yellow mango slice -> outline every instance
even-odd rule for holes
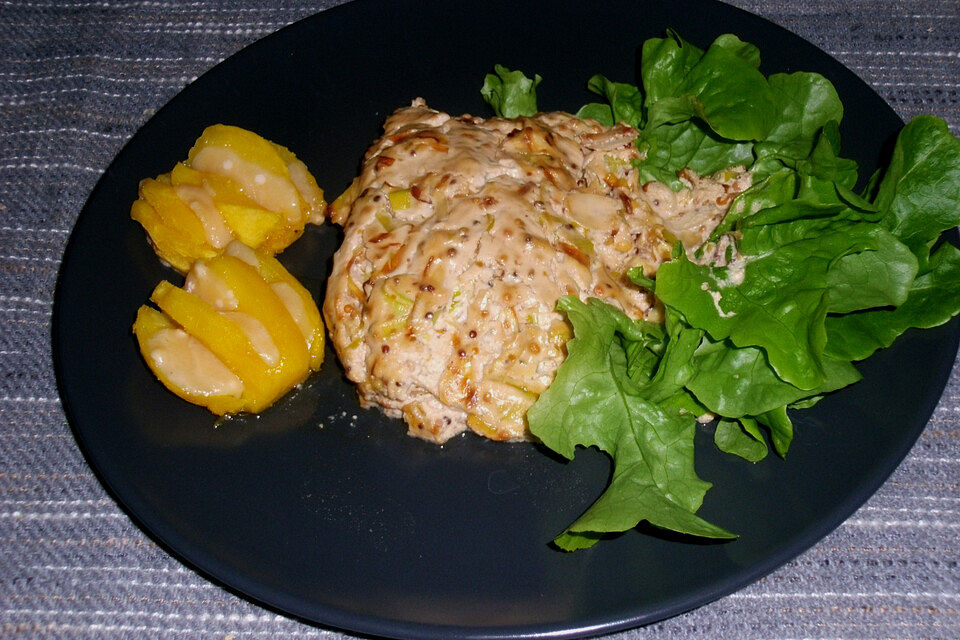
[[[241,188],[231,179],[220,175],[196,170],[182,163],[178,163],[168,176],[174,186],[187,185],[201,187],[210,195],[224,222],[231,230],[235,238],[247,246],[259,248],[272,236],[276,236],[278,232],[285,233],[283,214],[265,209],[246,196]],[[281,248],[288,246],[278,242],[270,243]]]
[[[181,200],[172,186],[157,180],[147,179],[140,183],[139,192],[140,198],[131,206],[131,217],[142,225],[147,232],[151,243],[159,257],[178,271],[185,272],[198,258],[213,257],[217,252],[208,241],[202,224],[194,211]]]
[[[206,406],[218,416],[243,410],[243,399],[235,392],[217,392],[237,379],[202,343],[189,344],[189,340],[197,340],[180,328],[165,314],[145,305],[139,309],[133,330],[138,340],[141,352],[150,369],[165,386],[192,403]],[[213,376],[202,364],[205,358],[214,358],[231,378],[226,385],[218,385],[217,374],[223,374],[222,370],[215,370]],[[189,352],[178,354],[184,350],[184,345],[188,345]]]
[[[247,247],[238,243],[232,243],[225,252],[253,265],[256,260],[257,270],[282,301],[298,327],[305,341],[309,353],[311,370],[318,370],[323,362],[325,343],[325,333],[321,315],[310,292],[295,278],[289,273],[277,259],[263,252],[254,252]]]
[[[308,207],[307,222],[320,225],[324,220],[327,206],[322,189],[318,185],[314,177],[309,171],[304,163],[286,148],[273,143],[276,150],[287,166],[291,179]]]
[[[203,173],[192,168],[179,161],[168,174],[163,174],[165,178],[169,180],[171,184],[177,185],[186,184],[197,186],[203,186]]]
[[[253,132],[236,126],[217,124],[205,128],[200,137],[189,151],[188,158],[191,166],[197,155],[204,149],[212,147],[228,149],[236,153],[241,159],[258,166],[264,171],[280,175],[286,175],[286,164],[277,152],[276,147],[267,140]]]
[[[234,293],[238,302],[236,311],[254,318],[263,324],[271,335],[280,355],[277,376],[282,369],[285,373],[294,372],[294,377],[302,376],[296,380],[284,378],[284,384],[298,384],[305,375],[309,365],[307,346],[296,323],[282,301],[259,273],[256,268],[230,255],[223,255],[207,263],[211,271],[223,281]]]
[[[280,156],[275,145],[254,133],[240,128],[224,125],[213,125],[205,130],[189,153],[187,164],[195,169],[229,178],[238,184],[247,196],[265,208],[284,213],[289,224],[294,225],[304,220],[307,206],[291,179],[287,164]]]
[[[268,367],[259,356],[240,326],[223,316],[212,306],[194,295],[165,281],[159,284],[151,296],[151,301],[177,325],[196,338],[215,355],[234,373],[243,380],[247,391],[257,395],[262,394],[269,385],[268,381],[269,375]]]
[[[172,185],[185,185],[202,186],[219,205],[226,204],[254,209],[263,209],[257,203],[246,195],[240,185],[230,178],[214,173],[197,170],[182,163],[177,163],[172,171],[168,175]],[[274,213],[278,219],[280,218],[279,214]]]
[[[213,257],[234,238],[254,248],[272,253],[279,253],[301,235],[307,222],[322,222],[326,209],[323,193],[304,164],[289,150],[242,128],[225,125],[213,125],[205,130],[189,152],[187,160],[174,166],[170,173],[143,181],[138,199],[131,209],[131,216],[145,228],[159,257],[181,272],[186,272],[196,259]]]
[[[184,289],[162,281],[150,297],[159,310],[146,305],[141,307],[133,328],[145,361],[161,382],[172,392],[190,402],[204,406],[216,414],[262,411],[305,379],[310,371],[320,368],[323,357],[323,327],[319,312],[310,294],[269,254],[254,251],[235,241],[221,255],[197,261],[188,275]]]
[[[272,252],[281,250],[290,244],[295,237],[288,242],[289,234],[284,234],[283,238],[277,239],[277,232],[281,218],[279,214],[257,207],[252,207],[223,203],[218,203],[219,208],[225,222],[231,228],[236,239],[248,246],[263,249]]]
[[[172,185],[159,180],[145,179],[139,184],[139,192],[140,200],[150,205],[157,213],[160,219],[166,226],[178,228],[179,233],[187,236],[195,244],[203,244],[206,240],[206,235],[202,224],[190,207],[180,199]]]

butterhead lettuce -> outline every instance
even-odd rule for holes
[[[553,383],[527,412],[530,430],[542,443],[568,459],[575,456],[577,447],[598,447],[614,461],[611,482],[599,499],[553,541],[560,549],[573,550],[593,546],[604,534],[626,531],[642,521],[680,533],[723,540],[736,535],[695,515],[710,485],[695,474],[693,439],[698,417],[715,417],[714,441],[721,450],[755,462],[768,455],[768,443],[784,457],[794,436],[789,414],[861,379],[854,363],[891,344],[904,330],[942,325],[960,311],[960,250],[941,239],[944,231],[960,226],[960,142],[937,117],[919,116],[906,125],[897,138],[890,164],[857,193],[857,163],[840,155],[839,126],[844,109],[831,82],[816,73],[761,74],[758,48],[727,33],[703,50],[672,33],[643,43],[639,87],[594,75],[587,87],[605,100],[585,105],[577,114],[610,125],[620,121],[638,128],[640,182],[656,180],[681,190],[678,173],[687,167],[703,175],[739,165],[753,172],[753,185],[735,198],[726,217],[709,241],[726,234],[737,250],[721,263],[690,256],[679,247],[652,279],[631,272],[636,284],[652,290],[664,306],[664,325],[632,320],[606,302],[565,297],[557,304],[574,328],[567,355]],[[540,80],[498,68],[484,92],[499,115],[536,113],[535,88]]]

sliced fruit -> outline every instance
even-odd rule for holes
[[[142,355],[152,371],[169,390],[187,401],[206,407],[214,413],[261,412],[320,367],[323,357],[324,330],[318,309],[309,293],[269,254],[253,251],[235,240],[222,255],[197,261],[188,274],[183,289],[162,281],[150,297],[158,309],[145,305],[140,309],[133,327]]]
[[[307,222],[322,222],[326,209],[323,193],[304,164],[289,150],[247,130],[227,125],[214,125],[206,129],[189,152],[187,161],[176,165],[170,172],[142,182],[138,199],[131,208],[131,216],[144,226],[158,255],[177,270],[185,273],[196,260],[213,256],[234,239],[254,248],[272,253],[281,252],[301,235]]]

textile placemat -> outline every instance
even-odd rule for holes
[[[249,43],[338,1],[151,1],[0,1],[0,332],[0,637],[87,638],[185,638],[236,640],[247,638],[339,638],[351,636],[295,621],[242,600],[181,565],[136,528],[101,487],[80,453],[60,405],[51,360],[51,310],[57,272],[70,231],[91,189],[124,143],[156,110],[202,72]],[[671,620],[609,636],[617,639],[818,638],[960,638],[960,369],[955,369],[941,402],[910,455],[874,497],[826,539],[779,570],[735,594]],[[960,0],[841,2],[834,0],[737,0],[734,4],[782,25],[827,51],[869,83],[905,120],[922,112],[940,115],[960,134]]]

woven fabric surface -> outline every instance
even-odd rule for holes
[[[70,231],[93,186],[127,139],[161,106],[198,75],[251,42],[338,1],[136,1],[0,1],[0,312],[5,320],[0,328],[0,636],[16,638],[341,638],[350,635],[298,622],[248,602],[205,580],[159,548],[129,520],[99,484],[77,447],[58,398],[51,357],[51,312],[57,272]],[[779,570],[736,593],[684,615],[610,636],[617,639],[816,638],[960,638],[960,368],[956,368],[940,403],[912,452],[877,494],[827,538]],[[960,0],[919,0],[840,3],[835,0],[737,0],[734,4],[788,28],[833,55],[871,85],[905,119],[925,112],[942,116],[960,134]]]

